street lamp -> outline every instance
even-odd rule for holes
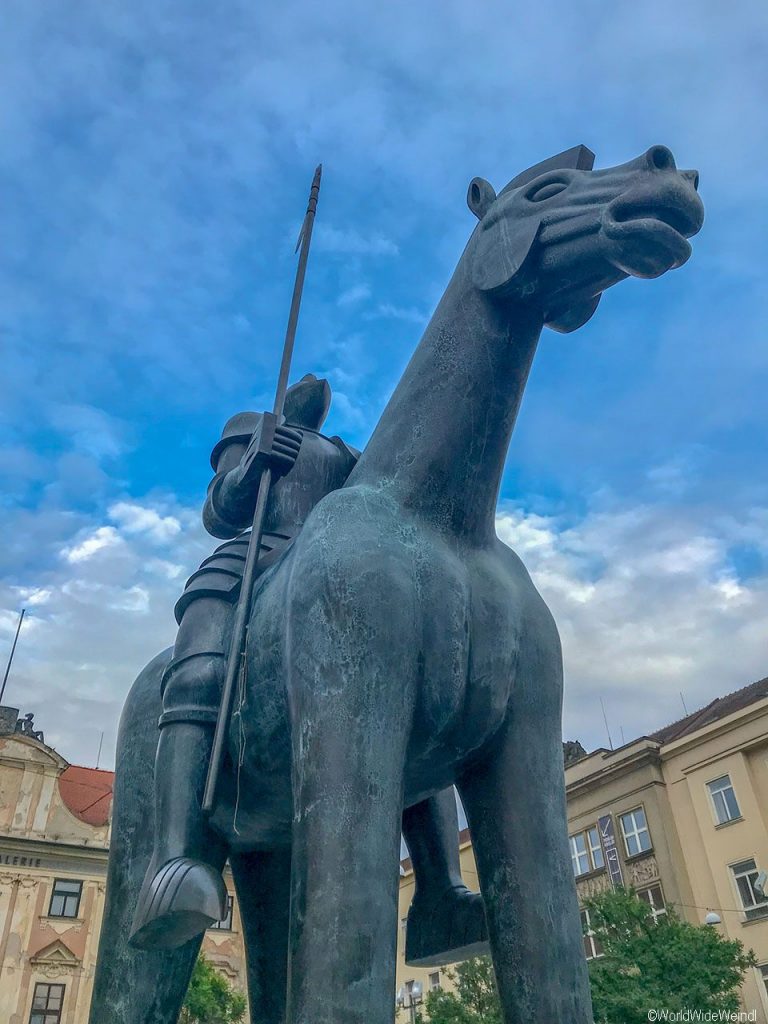
[[[397,994],[396,1003],[398,1009],[407,1008],[410,1012],[410,1018],[411,1024],[415,1024],[416,1020],[416,1007],[422,1003],[423,999],[423,987],[421,982],[416,981],[406,983],[406,986],[399,989]]]

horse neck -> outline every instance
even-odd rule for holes
[[[540,317],[494,302],[471,285],[462,260],[349,481],[384,488],[407,510],[429,520],[434,527],[478,543],[494,537],[495,509],[507,450],[542,326]]]

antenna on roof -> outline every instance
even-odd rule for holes
[[[15,635],[0,691],[0,705],[2,703],[9,675],[19,636],[26,609],[22,608],[19,618]]]
[[[100,768],[99,767],[101,754],[104,736],[104,732],[102,729],[101,733],[98,751],[96,763],[96,769]]]
[[[602,696],[600,698],[600,702],[604,719],[609,745],[611,750],[614,749],[604,704]]]
[[[687,716],[688,718],[689,712],[686,706],[682,691],[680,693],[680,697],[684,710],[686,718]]]

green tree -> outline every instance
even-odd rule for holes
[[[246,1000],[243,994],[233,989],[227,979],[201,954],[196,963],[179,1020],[179,1024],[239,1024],[243,1023],[246,1007]]]
[[[665,1008],[671,1011],[687,1009],[736,1010],[745,970],[756,963],[753,952],[746,952],[740,941],[724,939],[713,927],[693,925],[681,920],[671,908],[655,924],[649,906],[632,890],[615,889],[586,900],[591,929],[601,944],[604,955],[588,963],[596,1024],[646,1024],[649,1009]],[[488,957],[472,959],[445,973],[456,988],[428,993],[419,1019],[426,1024],[501,1024],[501,1011],[492,967]]]
[[[443,970],[443,974],[455,987],[451,989],[440,989],[429,992],[425,999],[423,1011],[416,1016],[419,1024],[496,1024],[502,1024],[501,1009],[492,964],[488,956],[469,959],[455,968]]]
[[[595,1020],[600,1024],[644,1024],[650,1008],[665,1008],[671,1011],[698,1009],[732,1011],[738,1009],[740,988],[746,970],[756,962],[752,952],[746,952],[740,941],[726,939],[712,926],[697,926],[681,920],[672,908],[655,923],[648,904],[638,898],[634,890],[616,889],[585,900],[584,906],[589,912],[591,928],[602,947],[604,956],[590,960],[589,967]]]

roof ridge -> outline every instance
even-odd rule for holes
[[[666,725],[651,733],[649,738],[656,738],[668,733],[668,740],[682,735],[692,729],[701,718],[718,705],[728,703],[740,695],[764,685],[766,689],[766,694],[755,696],[755,701],[762,696],[768,696],[768,677],[763,677],[744,686],[714,698],[708,703],[687,715]],[[753,703],[752,699],[746,703]],[[738,710],[737,706],[732,710]]]

